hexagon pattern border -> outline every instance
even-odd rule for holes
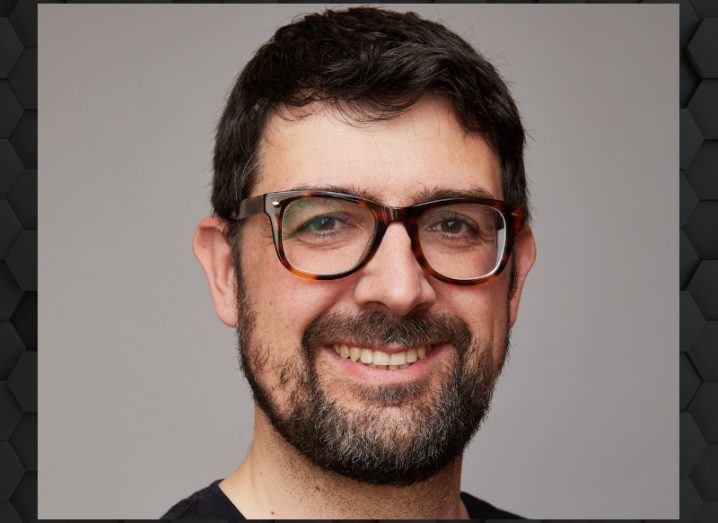
[[[553,1],[557,3],[680,3],[680,11],[680,279],[680,522],[702,523],[718,522],[718,52],[718,2],[707,0],[620,2],[613,0]],[[37,521],[37,2],[29,0],[0,0],[0,522]],[[539,1],[510,3],[552,3]]]

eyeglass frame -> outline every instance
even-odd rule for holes
[[[526,211],[523,206],[496,199],[469,196],[438,199],[403,207],[388,206],[365,198],[339,192],[316,190],[291,190],[289,191],[272,192],[247,198],[240,201],[238,210],[231,215],[228,221],[238,222],[252,215],[263,213],[269,217],[272,227],[272,232],[276,253],[282,265],[295,275],[313,280],[331,280],[343,278],[359,270],[369,262],[378,249],[389,225],[395,222],[403,224],[410,238],[414,257],[425,272],[443,282],[460,285],[475,285],[487,282],[498,277],[508,264],[516,238],[525,224]],[[304,271],[292,265],[285,255],[281,233],[282,221],[285,210],[289,204],[299,199],[313,196],[334,198],[355,203],[370,210],[376,219],[376,226],[373,236],[363,254],[352,269],[336,274],[315,274]],[[428,262],[422,250],[419,239],[418,224],[420,217],[429,209],[443,205],[459,203],[478,203],[495,209],[502,215],[507,229],[501,259],[492,272],[474,279],[457,279],[446,276],[436,271]]]

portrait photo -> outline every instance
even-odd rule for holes
[[[39,267],[38,455],[38,516],[42,518],[387,519],[673,519],[679,514],[678,145],[678,5],[493,5],[451,4],[43,5],[38,10]]]

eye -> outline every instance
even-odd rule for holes
[[[463,235],[478,236],[479,232],[474,224],[458,216],[449,216],[447,217],[443,217],[433,222],[426,229],[427,232],[435,232],[451,236],[452,235]]]
[[[440,231],[444,233],[457,234],[468,227],[468,224],[464,221],[454,218],[449,218],[439,222],[439,227]]]
[[[358,230],[357,224],[353,221],[351,216],[341,213],[339,214],[323,214],[315,216],[304,221],[297,227],[287,237],[292,238],[307,245],[317,245],[321,244],[325,245],[348,241],[360,234]]]
[[[297,230],[298,233],[305,232],[326,232],[335,231],[345,225],[337,216],[325,215],[321,215],[311,219],[302,224]]]

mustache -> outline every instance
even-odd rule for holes
[[[396,344],[409,346],[428,345],[446,342],[451,342],[462,353],[470,346],[472,339],[471,331],[466,323],[456,316],[449,314],[430,314],[421,312],[413,313],[399,319],[392,315],[377,311],[371,311],[353,315],[339,312],[335,312],[320,316],[306,328],[302,337],[302,345],[307,351],[330,343],[350,341],[364,347],[377,347]]]

